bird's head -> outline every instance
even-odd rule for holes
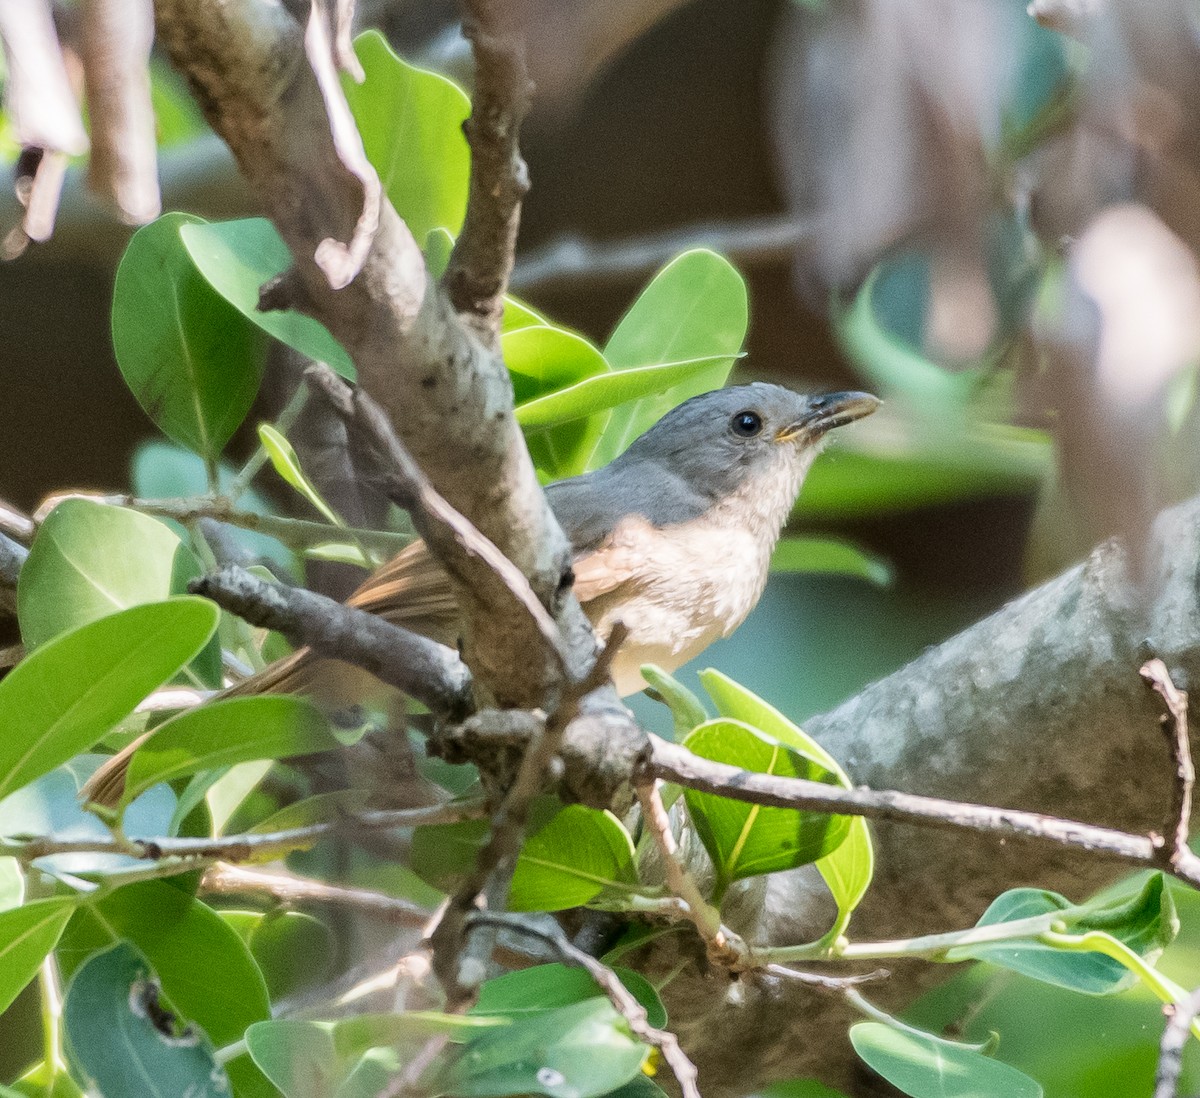
[[[771,495],[788,496],[789,509],[805,475],[830,430],[870,415],[881,403],[876,397],[862,392],[843,392],[808,396],[773,384],[755,383],[717,390],[696,396],[677,406],[630,446],[626,458],[637,463],[649,460],[663,463],[696,491],[715,500],[748,490],[771,489]]]

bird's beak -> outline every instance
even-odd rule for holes
[[[802,435],[811,438],[815,438],[834,428],[848,424],[873,413],[882,404],[878,398],[867,393],[855,391],[848,391],[809,397],[807,409],[801,418],[779,431],[776,437],[776,441],[790,441]]]

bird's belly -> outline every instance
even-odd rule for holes
[[[714,641],[733,632],[755,605],[766,583],[767,559],[747,533],[722,531],[725,536],[693,546],[675,541],[670,558],[657,561],[640,575],[634,591],[620,591],[618,597],[593,600],[584,607],[600,635],[606,638],[618,619],[624,623],[629,632],[613,663],[613,679],[623,697],[646,687],[639,667],[651,662],[669,673],[699,654]]]

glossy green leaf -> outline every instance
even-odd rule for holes
[[[367,78],[361,86],[347,76],[342,84],[362,137],[364,148],[388,196],[418,242],[424,242],[431,231],[441,227],[457,237],[465,215],[469,175],[469,150],[461,128],[471,109],[465,93],[446,77],[410,66],[396,56],[379,31],[369,31],[356,38],[355,50]]]
[[[728,360],[728,356],[709,356],[680,362],[670,362],[593,374],[517,404],[515,412],[518,423],[525,429],[555,426],[607,411],[625,403],[664,392]],[[563,332],[550,327],[548,331]]]
[[[38,532],[21,573],[18,591],[18,611],[23,642],[31,651],[56,636],[123,609],[186,594],[188,582],[204,571],[197,557],[165,523],[134,511],[77,498],[63,501],[47,517]],[[221,678],[221,652],[214,638],[193,665],[193,680],[204,686],[219,687]]]
[[[305,699],[285,694],[223,699],[182,713],[161,725],[133,755],[126,780],[124,804],[159,782],[171,781],[204,770],[253,761],[285,758],[329,750],[340,746],[322,713]]]
[[[808,864],[829,854],[848,836],[850,817],[761,806],[687,789],[684,793],[689,813],[714,864],[719,895],[731,881]],[[698,726],[685,740],[683,745],[698,756],[756,772],[838,784],[838,777],[833,771],[740,721],[719,718]]]
[[[38,901],[0,913],[0,1013],[5,1010],[36,974],[41,962],[56,945],[75,908],[70,899],[57,898]]]
[[[493,1098],[521,1094],[540,1094],[555,1098],[597,1098],[625,1084],[639,1072],[649,1050],[630,1035],[628,1024],[605,998],[591,998],[584,1001],[514,1020],[512,1024],[495,1031],[487,1031],[469,1041],[434,1079],[434,1085],[442,1092],[468,1098]]]
[[[1039,916],[1055,915],[1070,936],[1096,931],[1107,933],[1152,963],[1178,932],[1178,917],[1161,873],[1148,875],[1138,892],[1106,903],[1102,900],[1083,905],[1072,905],[1064,896],[1048,890],[1025,888],[1009,890],[993,901],[976,925],[993,926]],[[1017,971],[1046,983],[1089,994],[1109,994],[1131,985],[1138,978],[1115,959],[1096,952],[1065,951],[1032,939],[966,946],[953,950],[948,960],[980,959]]]
[[[905,1094],[918,1098],[1041,1098],[1043,1091],[1038,1083],[1009,1065],[983,1055],[976,1049],[929,1035],[900,1030],[879,1022],[864,1022],[850,1028],[850,1039],[858,1055],[877,1072]]]
[[[509,906],[512,911],[556,911],[585,904],[603,891],[636,883],[633,846],[629,834],[611,812],[592,809],[582,805],[570,805],[555,815],[547,824],[528,836],[518,859],[510,889]]]
[[[218,294],[197,270],[181,241],[180,228],[197,220],[189,215],[171,212],[135,232],[117,269],[112,306],[113,348],[124,379],[147,414],[168,437],[208,459],[214,461],[246,415],[256,395],[263,367],[264,347],[259,331]]]
[[[271,1000],[275,1002],[320,983],[329,974],[337,946],[332,931],[320,920],[301,912],[278,909],[266,913],[251,911],[220,911],[221,917],[242,937],[264,977]]]
[[[893,570],[886,560],[847,542],[831,539],[811,537],[784,537],[777,542],[769,565],[773,572],[844,575],[865,580],[877,586],[888,586],[893,580]]]
[[[78,969],[67,990],[63,1008],[64,1027],[72,1060],[92,1090],[107,1096],[137,1095],[147,1098],[228,1098],[231,1083],[215,1061],[212,1047],[203,1032],[163,1013],[156,976],[145,957],[131,943],[121,942],[92,957]]]
[[[353,380],[356,376],[353,364],[346,351],[319,321],[293,310],[259,311],[258,306],[260,287],[292,266],[291,253],[270,222],[263,217],[208,223],[192,217],[180,230],[180,236],[191,262],[213,290],[256,327],[315,361],[324,362],[342,376]]]
[[[775,1082],[754,1092],[749,1098],[847,1098],[842,1092],[836,1091],[813,1079],[792,1079]]]
[[[369,1048],[384,1045],[396,1046],[425,1040],[432,1036],[444,1036],[454,1042],[464,1042],[479,1034],[494,1032],[509,1026],[509,1018],[451,1014],[433,1011],[409,1011],[402,1013],[372,1014],[355,1015],[337,1022],[334,1028],[334,1043],[340,1055],[355,1056]]]
[[[580,968],[552,963],[509,972],[488,980],[481,986],[476,1004],[470,1009],[473,1015],[496,1015],[513,1016],[532,1014],[582,1001],[605,994],[589,973]],[[640,974],[624,968],[614,968],[621,981],[646,1010],[649,1023],[659,1029],[667,1025],[666,1010],[653,986]]]
[[[218,610],[210,601],[189,597],[134,607],[91,623],[50,641],[24,660],[0,683],[0,726],[17,732],[0,739],[0,799],[97,743],[115,722],[128,715],[143,698],[170,678],[204,647],[217,626]]]
[[[843,788],[852,788],[850,778],[828,752],[780,712],[747,689],[719,671],[706,668],[698,677],[722,716],[739,720],[800,752],[830,770]],[[873,877],[874,865],[873,846],[868,825],[864,817],[850,817],[846,839],[832,852],[817,860],[816,865],[838,907],[838,919],[828,936],[835,937],[843,932],[853,911],[861,901]]]
[[[674,721],[675,739],[682,739],[695,728],[709,719],[709,715],[698,698],[677,680],[655,665],[643,665],[640,670],[645,681],[663,703],[670,708]]]
[[[608,365],[597,348],[581,336],[554,326],[534,325],[520,328],[501,336],[502,351],[514,386],[514,396],[518,406],[525,405],[570,386],[583,379],[608,373]],[[571,416],[570,421],[549,425],[534,423],[525,428],[527,441],[536,466],[549,480],[560,479],[583,471],[589,455],[599,442],[608,419],[607,412],[592,416]]]
[[[726,259],[709,250],[699,249],[684,253],[665,266],[644,290],[616,328],[604,350],[605,359],[616,370],[719,356],[726,356],[669,389],[621,408],[613,417],[600,445],[593,451],[588,468],[597,468],[608,463],[673,407],[692,396],[724,386],[745,337],[748,320],[747,296],[744,280]]]

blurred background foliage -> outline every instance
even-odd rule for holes
[[[1134,559],[1153,514],[1197,489],[1200,218],[1200,12],[1186,0],[1035,0],[1028,12],[1024,0],[652,0],[530,0],[531,62],[538,89],[524,144],[534,186],[526,205],[514,291],[600,348],[651,273],[688,245],[709,246],[730,257],[749,282],[750,336],[734,379],[767,378],[800,388],[867,387],[885,398],[885,409],[839,442],[814,470],[793,526],[857,541],[889,566],[890,585],[832,576],[780,574],[746,626],[703,656],[795,718],[824,710],[1114,534],[1128,535]],[[0,269],[0,495],[22,508],[63,487],[122,488],[152,427],[125,388],[111,355],[111,284],[128,233],[100,211],[71,172],[55,239]],[[978,968],[920,1006],[926,1024],[969,1016],[968,1035],[1002,1030],[1007,1058],[1043,1081],[1050,1095],[1145,1092],[1161,1022],[1152,1003],[1057,998]],[[173,71],[156,62],[154,91],[166,205],[216,219],[258,212]],[[361,16],[416,62],[470,79],[454,5],[436,0],[360,3]],[[1200,972],[1192,901],[1180,895],[1185,930],[1166,967],[1191,986]],[[286,397],[278,348],[250,423],[275,415]],[[372,505],[321,484],[351,525]],[[321,477],[320,438],[298,440],[307,470]],[[236,457],[258,441],[247,426],[233,439]],[[74,10],[62,5],[60,34],[70,44]],[[13,136],[0,124],[0,154],[15,159]],[[662,711],[645,704],[638,713],[661,726]]]

